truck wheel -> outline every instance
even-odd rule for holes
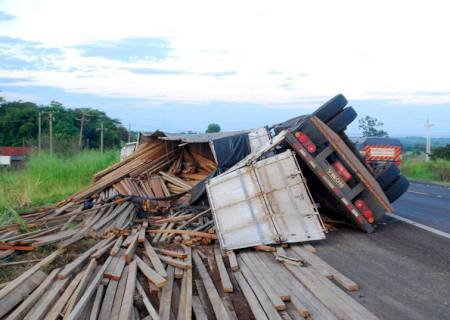
[[[377,177],[377,181],[383,190],[386,190],[391,183],[400,175],[400,171],[398,167],[394,164],[392,163]]]
[[[402,194],[406,192],[409,186],[409,182],[404,176],[400,175],[396,181],[384,192],[391,203],[397,200]]]
[[[341,94],[339,94],[325,103],[311,115],[318,117],[321,121],[322,121],[326,123],[342,110],[347,104],[348,102],[346,98]]]
[[[347,107],[329,121],[328,120],[327,125],[337,133],[343,132],[346,128],[357,116],[357,114],[355,110],[351,107]]]

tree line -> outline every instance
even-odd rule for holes
[[[103,124],[104,148],[116,148],[128,140],[128,131],[119,120],[108,117],[104,112],[89,108],[67,108],[58,102],[54,101],[47,105],[38,105],[32,102],[14,101],[6,101],[0,97],[0,146],[25,146],[38,147],[39,117],[41,118],[41,146],[43,150],[48,150],[50,142],[50,120],[52,125],[53,147],[54,152],[62,154],[70,154],[82,149],[101,148],[100,131]],[[80,141],[81,126],[83,126],[82,137]]]

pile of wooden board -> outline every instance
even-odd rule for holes
[[[190,204],[190,190],[216,170],[215,163],[199,154],[179,147],[168,152],[162,141],[149,141],[142,144],[136,152],[121,162],[96,174],[92,185],[57,205],[21,214],[24,223],[0,227],[0,257],[4,260],[3,267],[13,268],[22,263],[27,266],[19,276],[0,285],[0,319],[104,319],[306,319],[375,319],[377,318],[344,291],[357,291],[358,285],[327,264],[312,252],[312,246],[293,246],[289,248],[262,246],[238,252],[220,250],[209,205]],[[36,251],[36,259],[20,261],[22,252]]]
[[[11,282],[2,285],[0,292],[0,317],[7,319],[165,319],[300,319],[378,319],[372,313],[345,292],[358,290],[358,285],[312,253],[312,246],[293,246],[287,249],[279,247],[272,253],[245,250],[235,254],[232,250],[223,254],[217,246],[212,245],[193,248],[185,245],[153,246],[143,223],[127,236],[111,236],[102,240],[69,263],[45,272],[41,269],[62,254],[62,250],[56,251]]]

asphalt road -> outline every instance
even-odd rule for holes
[[[392,218],[386,217],[384,224],[380,225],[376,232],[367,234],[354,230],[344,229],[329,233],[326,240],[313,244],[317,249],[317,254],[334,267],[355,281],[360,285],[360,290],[350,294],[381,319],[399,320],[424,319],[450,319],[450,239],[432,233]]]
[[[351,295],[381,319],[403,320],[410,319],[450,319],[450,239],[387,216],[372,235],[349,229],[342,229],[329,233],[326,240],[313,244],[318,250],[317,254],[337,269],[358,283],[361,289]],[[412,183],[410,189],[394,205],[397,215],[445,232],[450,232],[450,188],[416,183]]]
[[[434,185],[419,183],[411,183],[409,190],[399,199],[393,204],[395,210],[395,214],[425,225],[445,232],[450,233],[450,187],[444,186]]]

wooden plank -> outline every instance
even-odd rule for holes
[[[97,320],[97,318],[99,314],[101,304],[103,297],[104,290],[104,286],[101,284],[99,285],[98,285],[96,294],[93,305],[90,315],[90,320]]]
[[[277,310],[260,284],[254,275],[250,270],[248,266],[244,263],[240,263],[240,269],[243,276],[245,277],[248,284],[249,285],[259,301],[260,304],[264,310],[266,314],[269,319],[275,319],[282,320]],[[281,309],[286,310],[284,303],[278,298],[280,302],[276,302],[278,307],[284,307]],[[239,257],[237,262],[242,262]]]
[[[214,253],[219,273],[222,286],[224,292],[229,293],[233,292],[233,287],[227,271],[225,265],[223,261],[221,252],[219,248],[215,246],[214,251]]]
[[[272,272],[263,262],[258,259],[256,254],[254,255],[246,253],[241,253],[239,255],[250,260],[253,264],[251,269],[255,268],[258,270],[258,274],[265,278],[259,282],[261,283],[264,282],[271,288],[274,290],[281,300],[285,302],[290,300],[290,294],[289,289],[280,282],[276,280],[276,276]]]
[[[137,269],[137,264],[136,260],[130,261],[128,272],[127,282],[121,308],[120,310],[119,319],[130,319],[132,315],[133,309],[133,302],[135,289],[136,285]],[[137,235],[136,237],[136,243],[137,241]]]
[[[116,241],[113,247],[110,252],[110,255],[113,256],[117,255],[117,254],[119,251],[124,240],[124,236],[122,234]]]
[[[187,256],[185,252],[179,251],[170,250],[158,248],[154,248],[155,251],[163,255],[172,257],[181,259],[185,259]]]
[[[142,286],[138,280],[136,284],[137,289],[143,300],[144,305],[146,308],[150,316],[153,320],[159,320],[159,315],[154,307],[148,298],[143,287]]]
[[[297,246],[293,246],[292,251],[296,253],[299,257],[306,261],[315,268],[319,272],[323,275],[329,279],[333,279],[345,288],[350,291],[355,291],[359,289],[359,285],[355,282],[340,272],[316,255],[310,252],[303,247]]]
[[[119,262],[119,260],[123,259],[122,257],[118,256],[113,256],[111,260],[111,262],[108,267],[105,271],[104,276],[104,278],[108,279],[112,279],[113,274],[117,265]]]
[[[72,296],[69,301],[67,307],[66,305],[64,320],[66,320],[77,302],[84,292],[90,281],[98,265],[96,260],[95,259],[91,259],[83,274],[83,278],[81,279],[80,283]]]
[[[174,310],[174,314],[177,314],[177,320],[181,320],[185,319],[186,300],[187,280],[187,276],[186,273],[183,277],[181,284],[181,288],[179,294],[179,301],[174,303],[179,305],[176,306],[177,311],[175,312]]]
[[[49,264],[59,256],[63,251],[64,250],[57,250],[51,254],[29,269],[23,273],[18,277],[9,283],[7,286],[0,290],[0,299],[4,298],[5,296],[11,292],[24,281],[42,267],[47,266],[45,265]]]
[[[276,248],[271,246],[265,245],[259,245],[252,247],[257,251],[274,252],[276,252]]]
[[[185,235],[183,234],[189,235],[195,237],[200,237],[210,239],[217,239],[217,235],[215,234],[204,232],[195,231],[187,230],[166,229],[165,229],[158,229],[154,230],[147,230],[148,233],[152,234],[156,234],[163,233],[163,234],[167,233],[171,233]]]
[[[144,222],[139,232],[138,238],[138,242],[140,243],[144,243],[146,234],[146,229],[148,225],[148,221]]]
[[[58,318],[61,312],[73,293],[81,280],[83,276],[83,272],[79,272],[70,283],[64,292],[55,303],[48,312],[45,317],[44,320],[54,320]]]
[[[309,243],[305,243],[304,245],[303,243],[303,247],[308,251],[312,253],[316,253],[317,251],[317,249],[310,244]]]
[[[115,245],[115,242],[110,242],[110,243],[106,245],[94,252],[91,256],[91,258],[98,259],[102,257],[105,253]]]
[[[160,260],[165,263],[181,269],[192,269],[192,264],[189,264],[180,260],[172,258],[165,256],[159,255]]]
[[[143,261],[142,261],[137,255],[135,259],[136,261],[140,271],[147,277],[147,279],[154,283],[157,287],[162,287],[167,283],[167,279],[164,278],[151,268]]]
[[[193,273],[193,269],[189,269],[185,271],[186,279],[186,295],[185,304],[184,315],[184,319],[188,320],[192,318],[192,295],[193,287],[192,289]],[[184,249],[187,255],[186,261],[187,263],[192,265],[192,251],[191,247],[188,247],[184,246]]]
[[[167,274],[165,269],[158,255],[152,246],[149,241],[145,240],[144,245],[146,253],[155,269],[155,271],[159,273],[162,277],[167,278]]]
[[[14,245],[4,244],[0,243],[0,250],[7,250],[24,251],[33,251],[35,248],[32,246],[26,246]]]
[[[118,285],[116,293],[114,299],[113,307],[110,312],[110,317],[107,317],[105,312],[105,316],[104,318],[102,313],[99,320],[118,320],[123,299],[125,291],[127,281],[128,273],[128,266],[126,266],[118,283]]]
[[[239,266],[237,262],[237,260],[234,251],[228,251],[227,254],[229,262],[230,267],[232,271],[237,271],[239,270]]]
[[[202,303],[200,300],[199,296],[193,296],[192,299],[192,305],[196,320],[208,320],[208,318],[206,314]]]
[[[47,289],[49,288],[56,276],[60,269],[54,269],[45,279],[39,286],[37,289],[36,289],[16,308],[13,311],[6,319],[9,320],[18,320],[23,319],[24,315],[31,309],[42,296]]]
[[[139,234],[137,232],[134,237],[131,241],[130,244],[125,252],[124,258],[127,264],[130,264],[134,256],[138,243],[138,238]]]
[[[147,279],[148,288],[151,295],[153,295],[158,296],[160,292],[160,288],[159,288],[152,282]],[[150,260],[146,255],[142,255],[142,260],[147,264],[152,267],[154,267],[153,266]],[[165,279],[167,279],[166,277]]]
[[[259,260],[261,264],[265,265],[269,269],[276,280],[290,290],[290,298],[291,303],[300,314],[306,309],[309,313],[311,318],[316,319],[337,320],[336,316],[309,291],[284,267],[284,265],[276,261],[272,255],[251,253],[254,257],[254,258]]]
[[[110,278],[113,280],[117,281],[119,280],[124,269],[126,264],[125,260],[123,256],[124,250],[122,249],[119,253],[118,257],[119,259],[115,268],[113,272],[111,273]]]
[[[5,297],[0,300],[0,318],[2,317],[10,311],[35,289],[40,283],[45,280],[47,276],[42,270],[38,270],[23,282]]]
[[[103,279],[103,275],[106,269],[111,261],[112,257],[110,256],[101,267],[88,287],[72,311],[68,319],[69,320],[76,320],[84,310],[96,290],[98,285],[101,281]]]
[[[201,278],[206,291],[212,306],[217,319],[222,320],[226,319],[228,320],[231,318],[222,301],[206,268],[197,252],[198,251],[193,251],[192,256],[193,260]]]
[[[317,275],[317,272],[310,268],[300,267],[293,266],[285,263],[285,267],[290,271],[292,275],[304,285],[307,289],[339,318],[350,319],[361,319],[374,320],[379,319],[355,300],[333,284],[329,280]]]
[[[79,267],[90,257],[90,255],[96,251],[96,247],[94,246],[86,251],[73,261],[65,266],[62,270],[58,275],[58,279],[64,279]]]
[[[264,277],[263,273],[258,270],[258,266],[251,260],[247,256],[243,255],[239,255],[239,257],[247,267],[248,271],[250,271],[255,279],[266,294],[268,298],[277,311],[282,311],[286,310],[286,306],[279,294],[277,294],[274,287],[272,287],[270,282]],[[249,283],[250,282],[246,275],[246,277]],[[245,276],[245,271],[242,271],[244,274]],[[304,315],[307,316],[308,314]]]
[[[174,278],[174,267],[170,265],[169,265],[166,270],[168,278],[167,277],[168,283],[163,287],[160,300],[159,312],[159,316],[161,320],[170,320],[171,310],[171,306],[172,294]]]
[[[99,314],[98,319],[109,319],[113,306],[114,300],[117,290],[119,283],[119,281],[109,281],[107,288],[105,292],[103,300]]]
[[[253,292],[250,286],[240,271],[238,271],[233,274],[241,289],[249,305],[256,320],[267,320],[269,319],[266,315],[258,300],[256,296]]]
[[[43,319],[48,310],[52,307],[53,304],[58,298],[68,283],[69,283],[70,277],[69,277],[62,280],[58,280],[54,282],[50,289],[45,293],[38,302],[27,314],[24,318],[24,320],[39,320]]]

